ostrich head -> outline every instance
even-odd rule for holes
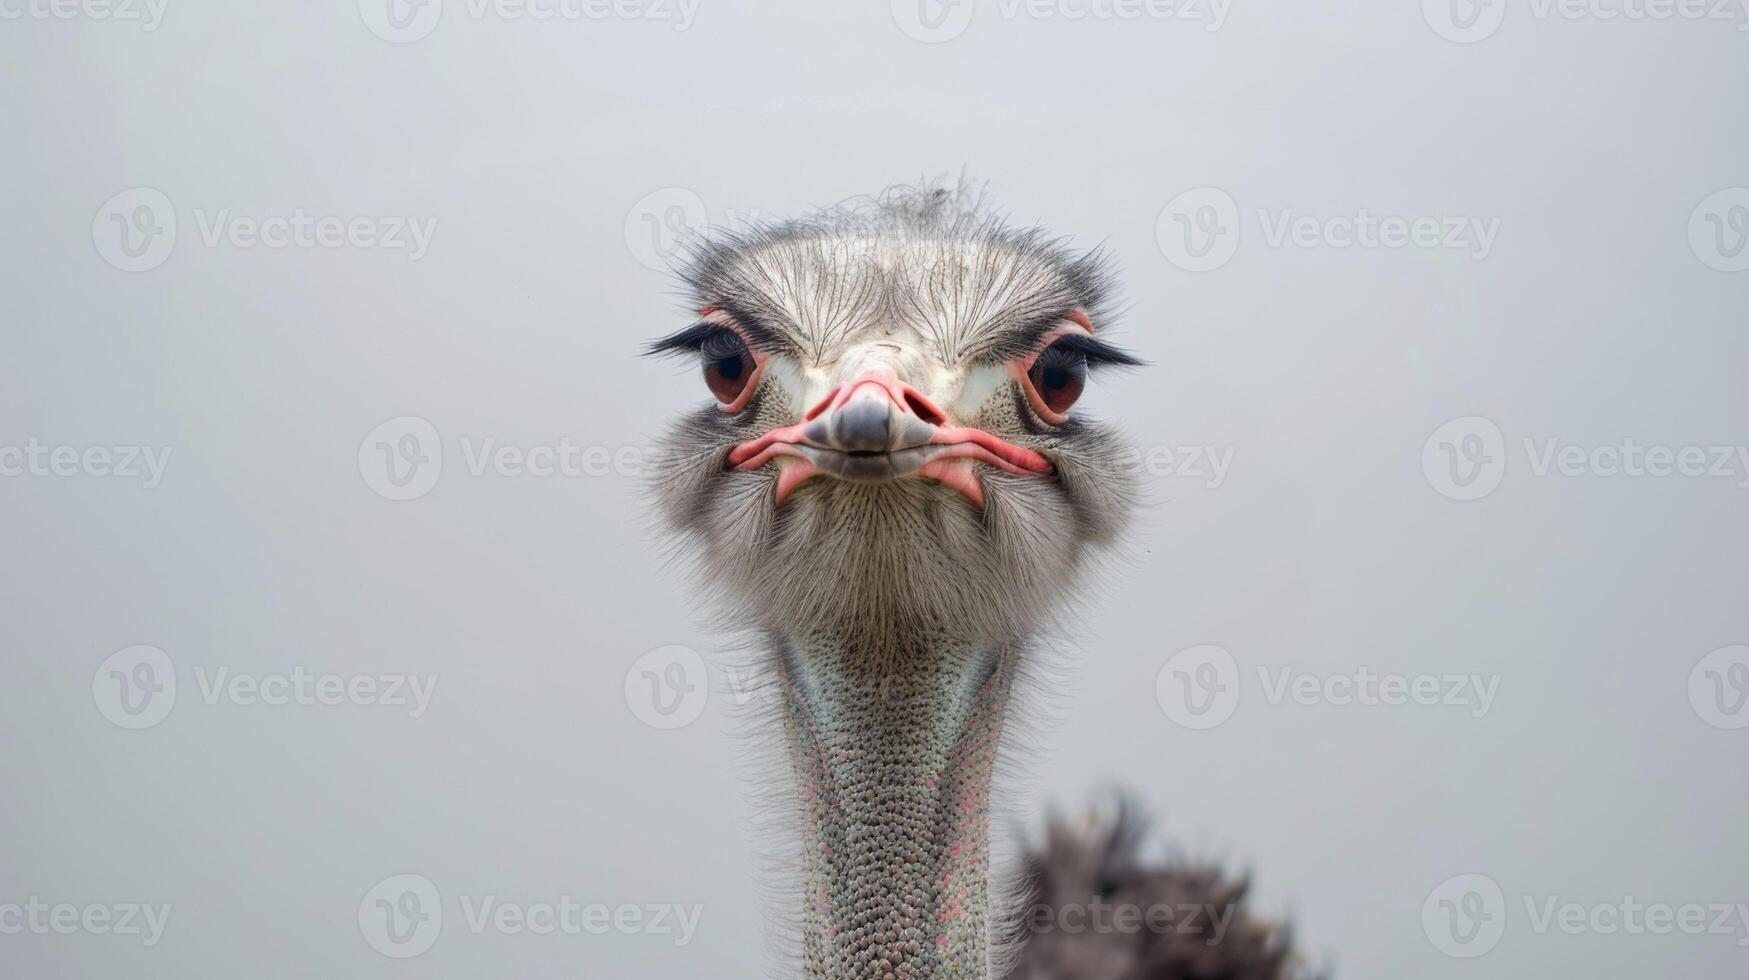
[[[903,190],[789,222],[750,227],[700,243],[684,275],[696,321],[652,345],[652,351],[695,359],[710,400],[673,426],[656,484],[666,523],[689,539],[728,628],[755,634],[777,681],[802,818],[801,961],[808,976],[846,978],[988,977],[993,967],[988,866],[988,793],[1013,677],[1033,636],[1059,611],[1091,554],[1121,528],[1132,492],[1131,455],[1112,429],[1086,417],[1076,404],[1091,372],[1139,362],[1108,342],[1111,279],[1098,255],[1079,255],[1037,229],[1012,229],[962,192]]]

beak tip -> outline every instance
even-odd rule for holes
[[[892,403],[885,398],[861,397],[854,398],[826,416],[828,441],[833,448],[847,452],[886,452],[892,449],[892,436],[895,430]]]

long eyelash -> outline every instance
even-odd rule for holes
[[[1148,362],[1122,349],[1083,334],[1067,333],[1055,339],[1047,350],[1078,353],[1082,356],[1090,369],[1105,367],[1122,368],[1147,366]]]
[[[734,323],[736,330],[711,321],[699,321],[671,335],[648,344],[643,352],[647,356],[665,356],[703,351],[708,354],[726,354],[749,346],[768,353],[794,353],[793,346],[781,335],[745,312],[725,304],[719,307]]]
[[[719,302],[720,309],[729,316],[745,337],[748,345],[770,353],[797,353],[793,344],[780,332],[769,327],[751,311],[725,300]]]
[[[700,352],[708,348],[714,351],[741,344],[740,338],[731,330],[719,324],[702,321],[691,325],[669,336],[649,343],[643,352],[645,356],[668,356]]]
[[[1025,356],[1038,349],[1040,339],[1063,322],[1064,316],[1062,312],[1054,312],[1048,315],[1039,317],[1028,323],[1003,332],[999,339],[984,349],[978,351],[973,359],[999,362]]]

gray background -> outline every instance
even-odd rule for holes
[[[1749,735],[1690,703],[1690,673],[1712,649],[1749,642],[1744,478],[1536,476],[1521,445],[1742,445],[1749,275],[1710,268],[1687,228],[1709,194],[1749,184],[1749,36],[1733,21],[1569,19],[1514,5],[1494,35],[1467,44],[1440,36],[1418,5],[1237,4],[1223,23],[1005,14],[984,0],[962,33],[930,44],[901,30],[905,5],[704,1],[688,30],[645,19],[476,19],[454,0],[428,37],[398,45],[375,36],[352,0],[274,5],[170,2],[160,25],[26,16],[1,22],[0,445],[173,446],[163,484],[90,474],[0,477],[0,602],[8,627],[0,684],[0,902],[172,903],[160,945],[115,935],[0,935],[0,974],[19,977],[754,977],[764,970],[762,861],[747,841],[759,778],[722,648],[657,548],[634,476],[470,476],[459,440],[638,447],[705,392],[690,371],[633,358],[640,341],[685,322],[668,278],[648,268],[651,221],[789,213],[933,173],[984,177],[1013,217],[1105,244],[1122,263],[1131,302],[1119,335],[1156,366],[1100,382],[1089,406],[1123,421],[1139,445],[1231,448],[1226,482],[1157,474],[1124,564],[1102,579],[1052,720],[1040,724],[1019,820],[1126,785],[1157,811],[1179,846],[1256,870],[1260,908],[1293,917],[1306,948],[1347,977],[1743,976],[1749,935],[1574,935],[1534,929],[1523,901],[1749,903]],[[460,896],[702,905],[697,937],[471,934]],[[336,674],[434,673],[440,686],[424,718],[391,707],[204,704],[196,668],[262,676],[298,667]],[[1270,246],[1256,213],[1351,214],[1499,218],[1493,251]],[[439,223],[429,251],[205,245],[197,222],[225,208],[247,215],[414,216]],[[1374,672],[1497,676],[1494,707],[1269,704],[1255,670],[1288,666],[1319,678]],[[359,900],[384,877],[411,871],[436,883],[448,921],[435,947],[415,960],[382,957],[361,936]],[[442,436],[443,476],[425,497],[396,503],[373,492],[357,456],[366,432],[402,415],[427,419]],[[1161,710],[1155,679],[1174,652],[1203,643],[1231,651],[1242,698],[1224,725],[1193,732]],[[92,681],[107,656],[140,643],[173,659],[180,693],[163,723],[134,732],[107,722]],[[676,643],[711,662],[709,705],[691,725],[660,731],[641,720],[625,687],[635,659]],[[1504,435],[1504,479],[1482,500],[1448,500],[1422,466],[1424,443],[1448,419],[1485,416]],[[1163,207],[1203,185],[1230,194],[1241,216],[1237,254],[1213,272],[1179,269],[1155,235]],[[1503,889],[1505,936],[1482,958],[1447,957],[1423,926],[1422,907],[1443,881],[1474,872]],[[94,228],[112,194],[143,185],[164,192],[179,224],[173,253],[147,272],[114,269]]]

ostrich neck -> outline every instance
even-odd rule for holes
[[[816,635],[779,635],[774,642],[784,689],[785,718],[802,812],[804,897],[802,951],[805,976],[814,980],[983,980],[989,976],[988,800],[1013,668],[1012,649],[995,643],[939,641],[910,648],[894,639]]]

